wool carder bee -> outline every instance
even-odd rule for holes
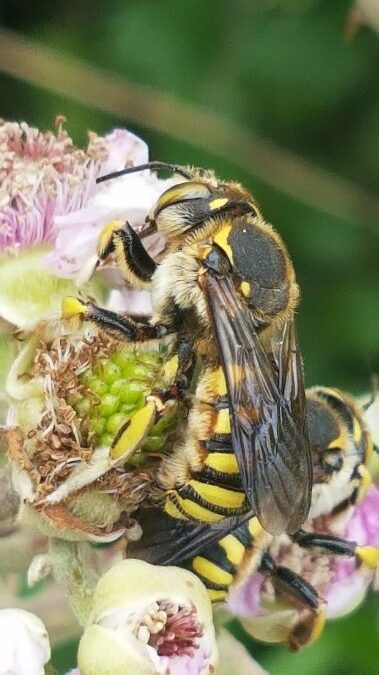
[[[200,364],[200,372],[183,437],[163,463],[156,483],[164,498],[164,511],[174,521],[188,520],[211,524],[250,510],[270,534],[297,531],[308,515],[312,482],[312,468],[309,445],[301,358],[293,317],[300,296],[292,263],[279,234],[264,220],[253,197],[239,184],[220,180],[210,171],[152,163],[106,176],[100,180],[148,168],[167,168],[181,175],[181,181],[163,193],[147,219],[151,227],[164,236],[168,248],[159,262],[155,262],[145,249],[141,240],[128,223],[111,223],[101,233],[98,249],[99,261],[114,253],[126,281],[136,287],[151,289],[153,312],[152,320],[139,322],[74,298],[65,300],[63,316],[78,315],[127,340],[139,341],[160,338],[171,333],[175,336],[173,352],[178,356],[177,388],[187,388],[194,363]]]
[[[313,483],[310,513],[302,528],[295,533],[273,536],[265,531],[252,513],[224,520],[220,523],[207,525],[169,519],[162,513],[142,510],[140,519],[144,532],[143,539],[127,548],[129,556],[142,558],[157,564],[175,564],[187,567],[203,581],[213,602],[225,601],[231,592],[245,583],[252,574],[259,572],[270,581],[276,598],[299,609],[298,618],[287,636],[288,645],[295,650],[313,640],[321,633],[325,618],[325,603],[322,596],[323,587],[310,583],[319,574],[311,566],[308,579],[282,560],[295,560],[297,567],[302,565],[296,550],[312,552],[312,565],[316,569],[318,556],[325,556],[321,566],[325,576],[326,555],[332,562],[335,556],[345,556],[355,559],[357,565],[375,568],[379,561],[379,549],[335,536],[342,522],[351,515],[371,484],[367,464],[371,456],[373,444],[364,420],[364,412],[351,396],[337,389],[322,387],[307,389],[307,424],[310,440],[313,469]]]

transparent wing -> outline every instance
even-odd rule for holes
[[[301,359],[293,323],[288,321],[272,339],[270,347],[264,347],[257,333],[252,314],[240,298],[230,277],[215,276],[210,273],[205,273],[202,282],[218,346],[220,361],[224,371],[228,390],[233,449],[237,459],[243,485],[252,509],[263,527],[272,534],[296,531],[305,520],[309,510],[312,484],[312,468],[308,435],[306,427],[306,408]]]

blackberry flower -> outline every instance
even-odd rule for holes
[[[159,419],[155,419],[156,403],[148,398],[152,389],[167,386],[171,379],[156,346],[143,351],[87,328],[77,333],[69,333],[59,324],[45,324],[39,328],[18,356],[8,377],[7,388],[11,402],[5,434],[13,473],[13,483],[20,496],[22,505],[19,517],[47,535],[71,539],[91,539],[97,541],[112,541],[127,531],[131,537],[136,537],[140,529],[132,523],[131,515],[146,497],[160,461],[159,456],[176,428],[176,403],[166,406]]]
[[[94,675],[100,672],[114,675],[132,673],[151,675],[198,675],[216,672],[217,652],[211,605],[202,583],[190,572],[172,567],[159,567],[135,560],[124,560],[112,567],[100,580],[95,590],[89,624],[85,630],[79,646],[78,663],[81,675]]]
[[[102,138],[91,132],[86,150],[77,148],[63,127],[64,117],[57,120],[56,132],[42,132],[23,123],[0,121],[0,251],[2,255],[0,278],[0,315],[4,322],[31,331],[38,321],[57,311],[62,297],[76,294],[75,284],[69,277],[75,277],[85,264],[90,264],[95,253],[97,238],[104,224],[115,218],[128,218],[137,229],[142,229],[146,213],[166,184],[148,172],[97,185],[96,178],[114,169],[147,161],[148,153],[146,143],[126,130],[117,129]],[[150,243],[157,250],[156,236]],[[158,250],[163,246],[158,240]]]

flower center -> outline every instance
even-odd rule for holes
[[[193,656],[194,652],[199,646],[198,640],[203,634],[202,628],[198,621],[196,611],[194,607],[184,607],[169,601],[162,600],[155,603],[149,608],[138,627],[137,636],[139,639],[155,649],[158,655],[167,657],[188,655]]]

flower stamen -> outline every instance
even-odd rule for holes
[[[203,636],[203,630],[198,620],[196,611],[194,607],[186,607],[163,600],[152,604],[145,614],[137,629],[136,635],[141,641],[155,649],[158,655],[167,657],[188,655],[193,656],[195,651],[199,646],[198,640]]]

